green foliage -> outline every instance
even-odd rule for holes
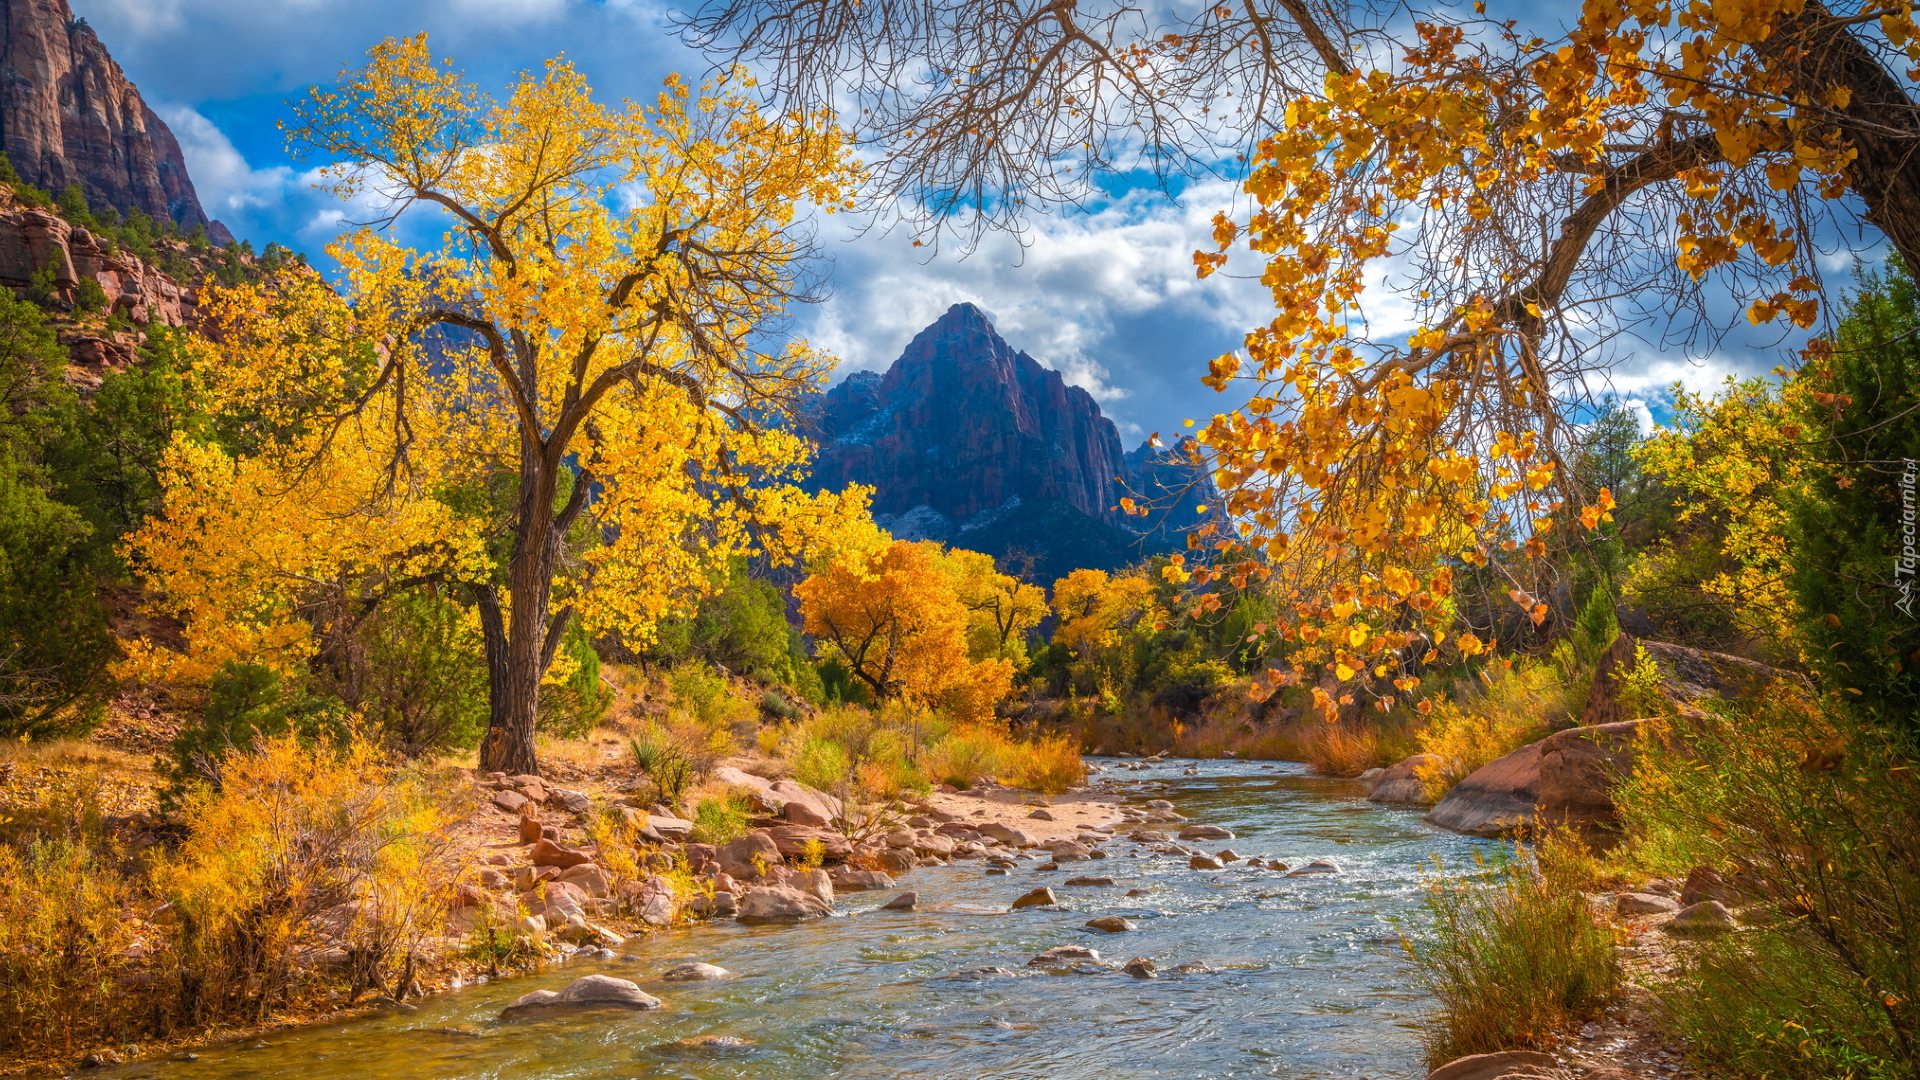
[[[18,452],[0,441],[0,737],[37,739],[82,734],[98,722],[111,686],[107,667],[117,652],[86,559],[87,525],[73,509],[55,501]]]
[[[71,224],[91,230],[97,228],[97,223],[89,207],[83,190],[76,184],[69,184],[61,193],[57,201],[55,209],[60,216]]]
[[[78,312],[85,313],[94,313],[104,310],[109,302],[104,290],[97,280],[84,276],[77,284],[75,305]]]
[[[776,691],[767,689],[762,696],[761,709],[764,714],[778,719],[791,720],[801,715],[799,709]]]
[[[163,794],[163,805],[175,805],[192,787],[202,784],[220,791],[225,758],[236,752],[247,752],[268,740],[291,734],[310,739],[338,733],[340,719],[336,706],[312,699],[265,666],[230,662],[217,671],[209,685],[209,701],[198,719],[183,726],[170,745],[166,757],[156,764],[169,783]]]
[[[1515,857],[1474,878],[1441,877],[1429,883],[1424,901],[1432,920],[1431,929],[1405,943],[1418,981],[1437,999],[1437,1011],[1425,1031],[1428,1063],[1434,1067],[1461,1056],[1517,1049],[1547,1050],[1556,1044],[1558,1033],[1571,1023],[1598,1015],[1619,989],[1620,977],[1612,932],[1596,918],[1584,893],[1526,852],[1517,852]]]
[[[1832,407],[1810,402],[1809,426],[1826,420],[1837,434],[1821,452],[1830,465],[1810,470],[1808,484],[1789,498],[1790,581],[1810,655],[1828,685],[1846,690],[1857,708],[1903,729],[1911,739],[1920,737],[1920,587],[1920,465],[1913,465],[1903,480],[1903,461],[1920,460],[1920,299],[1910,272],[1895,259],[1881,273],[1863,273],[1839,328],[1830,379],[1814,382],[1817,391],[1845,396],[1847,402],[1831,420]]]
[[[614,693],[601,678],[601,662],[583,625],[577,620],[571,620],[562,638],[560,654],[571,662],[572,672],[557,685],[549,684],[541,689],[537,725],[539,730],[565,738],[579,738],[603,720]]]
[[[1920,967],[1920,865],[1913,860],[1913,838],[1920,833],[1920,777],[1899,738],[1832,701],[1815,700],[1788,684],[1779,684],[1753,701],[1709,704],[1704,715],[1686,720],[1683,738],[1644,740],[1634,776],[1616,796],[1634,855],[1650,872],[1675,874],[1697,865],[1720,868],[1750,902],[1741,910],[1744,932],[1709,946],[1663,995],[1673,1025],[1687,1036],[1702,1064],[1722,1075],[1747,1078],[1914,1077],[1920,1056]]]
[[[667,620],[660,628],[658,642],[648,653],[652,659],[676,665],[695,660],[720,665],[737,674],[768,682],[786,684],[808,697],[817,681],[806,658],[802,640],[787,620],[785,595],[777,586],[750,576],[745,560],[733,560],[725,586],[703,599],[694,618]]]
[[[37,269],[30,275],[26,298],[32,303],[45,307],[50,306],[56,302],[59,292],[55,268],[50,264]]]
[[[387,744],[412,757],[449,749],[475,747],[488,723],[488,679],[480,634],[457,603],[423,590],[403,593],[387,600],[365,628],[364,678],[359,702],[365,718],[377,726]]]
[[[748,830],[750,820],[754,815],[754,805],[744,792],[730,791],[724,797],[702,799],[694,810],[691,838],[694,842],[719,845],[743,837]]]

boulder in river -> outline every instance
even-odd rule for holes
[[[1053,964],[1086,961],[1097,962],[1101,959],[1099,952],[1088,947],[1076,945],[1068,945],[1054,948],[1035,956],[1028,962],[1030,966],[1048,966]]]
[[[1214,857],[1206,855],[1193,855],[1188,862],[1191,869],[1200,870],[1217,870],[1224,869],[1224,864]]]
[[[1116,880],[1107,876],[1080,876],[1071,878],[1063,883],[1067,886],[1092,887],[1113,886]]]
[[[1313,861],[1300,868],[1288,873],[1287,877],[1302,877],[1338,874],[1340,871],[1338,866],[1330,860],[1321,859]]]
[[[1422,765],[1437,761],[1436,756],[1429,754],[1416,754],[1384,770],[1370,781],[1369,801],[1384,804],[1428,805],[1431,801],[1426,795],[1424,787],[1416,775],[1416,770]]]
[[[881,906],[879,910],[900,911],[912,911],[916,909],[918,898],[917,891],[908,891],[900,894]]]
[[[1201,840],[1234,839],[1234,833],[1223,827],[1211,825],[1191,825],[1182,829],[1178,835],[1179,839],[1188,840]]]
[[[1120,968],[1121,972],[1137,979],[1150,979],[1157,978],[1157,967],[1153,961],[1144,957],[1137,957],[1130,960]]]
[[[501,1013],[501,1019],[514,1019],[526,1016],[566,1010],[598,1009],[653,1010],[663,1007],[660,1000],[647,994],[631,981],[602,975],[589,975],[576,980],[561,992],[535,990],[517,999]]]
[[[890,876],[880,871],[857,869],[843,866],[835,868],[830,875],[834,889],[851,892],[881,889],[892,887],[894,882]]]
[[[1038,842],[1032,835],[1022,830],[1001,822],[986,822],[979,825],[978,832],[1015,848],[1029,848],[1037,846]]]
[[[1058,900],[1050,887],[1039,887],[1016,899],[1011,906],[1011,910],[1019,910],[1030,907],[1053,906],[1058,904]]]
[[[1130,833],[1128,838],[1137,843],[1168,843],[1174,838],[1164,831],[1144,829],[1139,829]]]
[[[1108,933],[1116,933],[1138,931],[1138,926],[1129,920],[1119,916],[1108,915],[1096,918],[1087,922],[1086,927]]]
[[[1531,827],[1538,802],[1540,743],[1532,743],[1513,751],[1483,766],[1460,781],[1431,810],[1426,821],[1459,833],[1485,837],[1507,836]]]
[[[689,982],[728,979],[734,977],[734,973],[721,967],[701,962],[692,962],[675,966],[662,974],[661,978],[666,981],[677,982]]]
[[[817,896],[787,886],[762,886],[749,888],[738,900],[737,921],[748,924],[797,922],[831,915],[831,907]]]
[[[654,1050],[669,1053],[707,1052],[720,1052],[753,1049],[758,1044],[738,1036],[718,1034],[704,1034],[657,1045]]]
[[[716,849],[715,856],[722,871],[738,881],[751,881],[761,876],[769,867],[781,863],[783,858],[778,848],[767,832],[757,830]]]

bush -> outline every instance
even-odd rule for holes
[[[1920,1018],[1920,868],[1912,846],[1920,831],[1920,782],[1900,736],[1854,718],[1845,707],[1782,683],[1748,704],[1714,703],[1669,738],[1643,738],[1634,776],[1615,796],[1634,857],[1649,871],[1679,873],[1696,864],[1720,868],[1752,903],[1741,912],[1751,929],[1706,947],[1662,993],[1670,1024],[1688,1037],[1700,1064],[1729,1077],[1914,1077]]]
[[[537,725],[538,730],[563,738],[580,738],[602,721],[613,698],[613,690],[602,680],[600,659],[583,624],[577,618],[570,621],[563,635],[556,661],[541,688]]]
[[[754,815],[754,804],[746,793],[731,790],[722,797],[701,799],[695,808],[691,838],[694,842],[719,845],[727,843],[747,834],[749,821]]]
[[[1568,1025],[1598,1015],[1620,987],[1620,973],[1614,952],[1615,934],[1596,918],[1585,895],[1523,851],[1476,880],[1444,876],[1428,883],[1424,902],[1433,924],[1425,934],[1404,943],[1417,979],[1440,1003],[1424,1034],[1428,1064],[1435,1066],[1462,1056],[1516,1049],[1547,1050]]]
[[[696,773],[694,755],[684,742],[656,724],[629,740],[629,756],[636,770],[652,784],[655,800],[670,807],[676,805],[693,783]]]
[[[1343,722],[1329,723],[1317,722],[1316,729],[1304,745],[1306,760],[1325,776],[1354,777],[1380,763],[1380,736],[1366,723]]]
[[[88,528],[73,509],[51,498],[22,460],[7,446],[0,431],[0,737],[43,739],[86,733],[97,723],[112,685],[107,667],[118,651],[108,629],[84,547]]]
[[[1560,662],[1523,661],[1500,673],[1483,672],[1480,681],[1457,684],[1454,700],[1437,700],[1428,725],[1419,738],[1421,751],[1437,759],[1417,769],[1429,800],[1438,801],[1448,790],[1478,768],[1547,734],[1570,717],[1577,702],[1584,698],[1587,680],[1569,673],[1575,665],[1564,650]]]
[[[489,688],[479,631],[468,623],[460,606],[428,592],[409,592],[389,599],[367,625],[360,703],[363,716],[377,727],[386,743],[411,758],[451,748],[467,749],[477,745],[488,724]]]
[[[216,672],[209,684],[209,701],[198,720],[184,725],[170,744],[167,758],[160,763],[160,770],[170,783],[163,794],[163,804],[174,805],[196,785],[219,791],[223,786],[225,761],[236,752],[247,752],[263,741],[296,734],[310,739],[326,730],[334,719],[325,705],[308,699],[295,688],[289,688],[277,672],[260,665],[229,662]]]
[[[143,1003],[116,983],[125,966],[124,954],[139,940],[138,928],[127,916],[133,889],[95,838],[41,838],[22,849],[0,844],[0,873],[10,886],[0,892],[0,1053],[9,1058],[58,1055],[66,1058],[97,1045],[124,1043],[139,1034]]]

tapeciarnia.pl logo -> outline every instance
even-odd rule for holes
[[[1895,606],[1910,618],[1914,617],[1914,599],[1913,590],[1916,567],[1920,565],[1920,544],[1916,538],[1917,530],[1915,491],[1916,480],[1920,478],[1920,467],[1914,459],[1903,459],[1903,470],[1899,480],[1902,501],[1901,532],[1902,547],[1895,563],[1895,581],[1900,597]]]

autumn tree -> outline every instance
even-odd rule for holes
[[[774,322],[803,291],[808,235],[794,217],[800,201],[835,209],[853,173],[844,139],[819,117],[768,118],[724,82],[694,92],[672,79],[653,106],[600,104],[572,66],[555,60],[496,102],[428,52],[424,36],[377,45],[366,64],[298,105],[289,138],[296,150],[322,157],[335,195],[393,200],[386,220],[350,233],[329,250],[343,268],[341,304],[315,290],[239,289],[223,307],[212,390],[231,415],[248,415],[263,439],[252,456],[197,463],[212,450],[181,447],[180,502],[140,548],[170,582],[201,574],[207,603],[220,603],[207,561],[190,551],[201,505],[252,513],[265,533],[316,547],[359,546],[384,580],[403,585],[432,577],[463,587],[478,610],[491,692],[483,768],[536,772],[533,740],[542,682],[576,621],[643,642],[663,615],[685,613],[734,556],[766,549],[776,561],[865,513],[862,497],[804,496],[795,485],[809,453],[785,422],[832,365],[801,343],[778,345]],[[436,248],[407,248],[391,227],[407,211],[440,214],[448,228]],[[389,527],[394,515],[423,529],[413,541]],[[326,536],[271,518],[294,514]],[[236,488],[252,506],[222,507]]]
[[[935,542],[886,541],[866,548],[845,550],[794,588],[806,633],[868,687],[876,700],[901,699],[923,705],[944,705],[962,720],[990,719],[994,706],[1010,691],[1015,662],[999,654],[1000,642],[990,634],[972,632],[990,625],[962,600],[962,588],[976,596],[993,586],[980,584],[979,565],[964,552],[948,552]]]
[[[1508,598],[1537,623],[1558,591],[1549,552],[1607,518],[1611,492],[1582,492],[1567,468],[1580,412],[1603,385],[1623,333],[1699,348],[1726,332],[1715,299],[1732,294],[1752,322],[1818,323],[1819,274],[1808,232],[1823,215],[1872,223],[1911,261],[1920,242],[1920,176],[1903,164],[1920,128],[1910,89],[1920,44],[1909,5],[1872,0],[1838,9],[1804,0],[1588,0],[1572,32],[1542,34],[1445,9],[1396,25],[1376,8],[1260,0],[1159,16],[1131,6],[949,0],[847,7],[712,0],[687,25],[696,41],[727,56],[754,56],[786,101],[849,93],[861,107],[858,134],[887,146],[880,196],[933,229],[1017,226],[1031,211],[1084,198],[1101,170],[1143,166],[1170,177],[1234,160],[1249,204],[1216,219],[1216,249],[1194,256],[1204,278],[1244,245],[1277,310],[1206,378],[1249,399],[1199,431],[1231,525],[1200,530],[1212,564],[1171,570],[1204,586],[1217,575],[1275,577],[1291,611],[1284,633],[1309,645],[1298,657],[1416,688],[1418,664],[1449,645],[1451,571],[1486,564],[1508,579]],[[1415,306],[1419,324],[1404,341],[1370,333],[1359,300],[1392,259],[1391,284]]]
[[[953,547],[942,553],[939,560],[959,600],[968,613],[967,646],[970,660],[1005,659],[1017,670],[1024,669],[1028,661],[1027,639],[1049,612],[1045,591],[999,570],[991,555]]]

